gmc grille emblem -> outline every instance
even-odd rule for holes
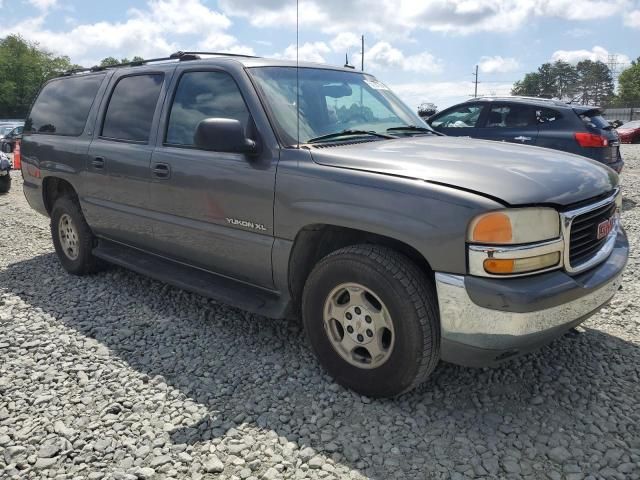
[[[615,218],[613,216],[597,225],[597,239],[599,240],[608,235],[612,231],[615,226]]]

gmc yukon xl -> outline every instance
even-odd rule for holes
[[[274,319],[301,316],[310,344],[324,367],[339,383],[369,396],[391,396],[407,391],[426,379],[441,359],[467,366],[493,365],[540,347],[583,321],[609,301],[619,287],[629,248],[619,221],[621,198],[617,174],[606,166],[575,155],[542,148],[446,136],[435,133],[383,84],[371,75],[345,68],[230,55],[202,56],[180,52],[163,60],[70,72],[43,85],[24,126],[22,171],[25,195],[32,208],[51,218],[52,241],[63,268],[75,275],[89,274],[106,261]]]

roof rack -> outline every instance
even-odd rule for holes
[[[94,72],[103,71],[108,69],[135,66],[139,66],[151,63],[174,60],[183,61],[196,60],[201,59],[201,55],[236,57],[253,58],[259,58],[255,56],[235,53],[215,52],[178,51],[166,57],[162,57],[149,59],[145,59],[113,65],[103,66],[97,66],[68,70],[61,74],[61,76],[68,76],[76,73],[89,72]]]

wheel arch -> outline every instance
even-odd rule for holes
[[[42,188],[43,202],[48,215],[50,215],[56,199],[63,195],[68,194],[77,199],[78,195],[72,184],[68,181],[62,178],[54,176],[46,176],[42,182]]]
[[[410,245],[398,239],[367,231],[329,224],[311,224],[300,229],[296,235],[289,259],[288,272],[288,287],[295,309],[299,308],[305,283],[313,268],[319,260],[332,252],[344,247],[359,244],[373,244],[388,247],[403,254],[416,263],[428,276],[433,277],[434,273],[428,261],[420,252]]]

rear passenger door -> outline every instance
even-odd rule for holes
[[[172,71],[145,71],[133,74],[129,73],[114,76],[102,106],[94,138],[88,152],[87,173],[91,190],[86,199],[90,204],[91,216],[90,223],[97,235],[145,249],[153,240],[153,232],[148,210],[151,155],[156,138],[157,123],[165,93],[165,86]]]
[[[507,103],[493,103],[488,106],[488,110],[482,122],[481,128],[477,130],[477,138],[532,145],[536,144],[538,133],[538,122],[536,116],[536,108],[527,104]]]
[[[181,66],[176,73],[172,98],[168,100],[163,115],[162,133],[152,159],[153,179],[150,188],[150,205],[155,213],[155,250],[168,257],[210,271],[267,288],[272,287],[271,254],[273,243],[273,210],[275,179],[278,151],[266,146],[265,135],[257,136],[254,120],[256,112],[263,115],[255,95],[251,95],[251,86],[244,72],[235,72],[235,77],[225,70],[201,68],[195,69]],[[254,158],[244,154],[200,150],[194,146],[194,135],[198,123],[206,118],[226,118],[239,120],[250,138],[257,140],[262,153]]]

